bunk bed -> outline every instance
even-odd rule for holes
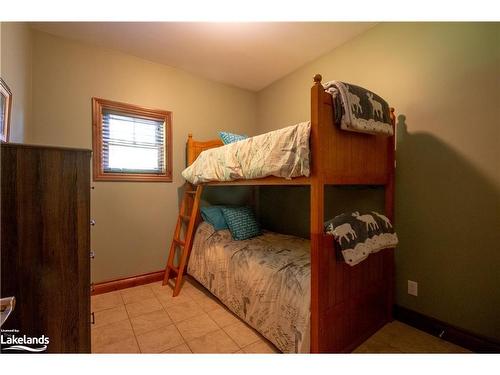
[[[394,249],[385,249],[371,255],[361,263],[353,267],[344,262],[332,236],[324,233],[324,198],[326,185],[376,185],[385,187],[385,214],[392,222],[394,207],[394,187],[395,151],[394,136],[375,136],[368,134],[344,131],[334,124],[336,107],[335,102],[321,83],[322,77],[317,73],[311,93],[310,148],[310,175],[287,179],[272,176],[256,179],[245,179],[230,181],[210,181],[202,185],[305,185],[310,187],[310,338],[310,353],[350,352],[385,324],[392,320],[394,265]],[[187,161],[190,166],[202,151],[221,146],[219,139],[205,142],[195,141],[190,134],[187,143]],[[395,122],[394,109],[390,108],[390,117],[393,133]]]

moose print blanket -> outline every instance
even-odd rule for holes
[[[336,113],[336,117],[335,122],[341,124],[341,129],[351,131],[375,134],[393,135],[393,128],[390,121],[390,115],[389,106],[386,101],[376,94],[361,87],[338,81],[331,81],[324,84],[325,90],[331,94],[336,105],[335,108],[342,108],[342,112]]]
[[[382,249],[395,247],[398,243],[398,239],[397,235],[394,231],[391,223],[387,217],[374,211],[364,212],[355,211],[339,215],[325,223],[325,232],[334,236],[336,241],[341,248],[344,259],[348,265],[353,266],[367,258],[370,253],[375,253]]]

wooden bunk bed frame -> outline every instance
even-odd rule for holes
[[[348,266],[339,255],[340,251],[335,245],[332,235],[324,235],[324,195],[325,185],[377,185],[385,187],[385,215],[393,222],[394,214],[395,137],[378,136],[341,130],[334,122],[334,108],[332,96],[325,91],[321,83],[322,75],[316,74],[311,92],[311,130],[310,137],[311,177],[300,177],[289,180],[276,177],[226,182],[210,182],[203,185],[310,185],[311,291],[310,353],[333,353],[350,352],[388,322],[392,320],[394,284],[394,249],[385,249],[373,254],[356,266]],[[221,140],[197,141],[189,134],[187,144],[187,161],[189,166],[203,150],[221,146]],[[391,108],[391,121],[394,131],[395,123],[394,108]]]

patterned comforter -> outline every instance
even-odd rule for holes
[[[206,150],[201,153],[192,165],[187,168],[182,172],[182,176],[191,183],[196,184],[212,181],[230,181],[240,179],[253,179],[274,176],[288,178],[303,176],[308,177],[310,173],[309,164],[309,144],[310,122],[304,122],[299,124],[260,135],[212,149]]]
[[[268,339],[284,353],[296,353],[309,352],[310,290],[310,264],[309,241],[301,238],[269,232],[249,240],[233,241],[229,230],[216,231],[209,223],[202,222],[196,232],[187,272],[201,283],[233,312]]]

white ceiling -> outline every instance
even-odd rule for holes
[[[169,22],[60,22],[32,23],[33,28],[53,34],[107,48],[113,49],[152,61],[175,67],[212,80],[251,90],[258,91],[310,61],[321,56],[372,27],[376,23],[334,22],[217,23]]]

